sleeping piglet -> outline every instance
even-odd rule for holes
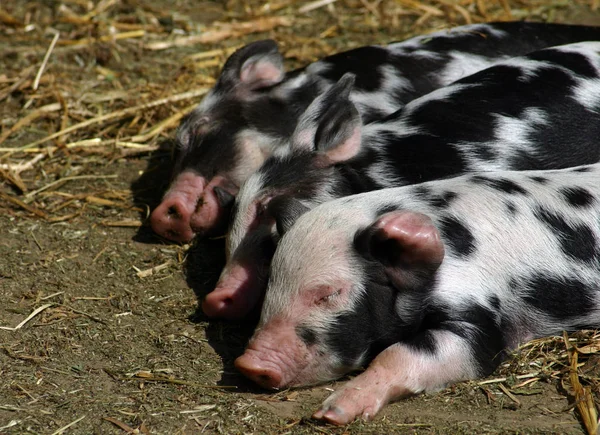
[[[279,198],[275,204],[278,230],[283,233],[274,256],[259,325],[244,354],[234,364],[245,375],[265,388],[285,388],[326,382],[367,366],[366,370],[342,386],[327,399],[313,417],[341,425],[358,418],[372,419],[389,401],[418,393],[435,391],[455,382],[486,376],[495,370],[508,350],[532,339],[579,329],[600,327],[600,164],[558,170],[479,173],[421,184],[364,193],[326,203],[294,219],[303,210],[293,198]]]

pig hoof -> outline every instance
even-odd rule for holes
[[[336,406],[330,406],[322,408],[313,414],[313,418],[326,421],[332,424],[339,425],[343,425],[349,423],[353,420],[353,416],[351,417],[346,414],[342,409]]]

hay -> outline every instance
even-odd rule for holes
[[[151,6],[152,2],[115,0],[48,2],[5,1],[0,7],[0,38],[5,69],[0,69],[0,181],[0,208],[5,215],[23,222],[67,223],[89,217],[98,227],[141,227],[150,205],[133,203],[133,191],[113,188],[110,164],[118,159],[151,158],[212,85],[227,56],[250,40],[269,37],[279,40],[289,68],[299,66],[329,54],[369,43],[382,43],[468,23],[515,19],[552,20],[576,7],[587,12],[599,9],[600,0],[571,2],[539,0],[333,0],[228,1],[227,6],[205,6],[204,12],[213,18],[204,22],[176,11]],[[475,391],[505,396],[518,407],[521,402],[519,395],[532,392],[540,382],[556,382],[564,386],[574,405],[564,412],[576,411],[589,434],[597,430],[596,404],[600,375],[584,371],[588,363],[600,355],[600,335],[586,330],[564,339],[558,336],[525,344],[494,378],[472,384]],[[66,316],[81,316],[104,325],[103,319],[61,303],[47,303],[39,307],[15,327],[1,326],[2,330],[17,331],[39,314],[53,314],[47,321],[59,321]],[[145,382],[214,388],[210,386],[141,371],[131,375],[111,375],[120,382]],[[176,265],[170,261],[134,269],[141,281]],[[104,419],[127,432],[147,433],[142,421],[136,429],[111,416]],[[60,434],[83,420],[84,415],[54,431]],[[93,261],[107,257],[107,247],[97,248]],[[427,423],[409,423],[396,425],[409,428],[430,427]],[[1,427],[0,431],[19,424],[16,419]],[[65,296],[60,290],[41,299]],[[280,400],[294,400],[287,391]],[[181,247],[177,255],[183,259],[186,247]],[[329,433],[313,425],[310,430]],[[2,405],[11,411],[21,409]],[[199,408],[191,413],[213,408]]]

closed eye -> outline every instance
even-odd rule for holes
[[[331,302],[338,296],[341,294],[341,289],[339,289],[334,292],[328,295],[321,298],[317,301],[317,305],[320,305],[325,304]]]

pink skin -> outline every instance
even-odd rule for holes
[[[275,315],[257,329],[243,355],[236,359],[235,366],[243,374],[264,388],[274,389],[315,384],[320,382],[337,378],[344,373],[339,371],[340,367],[333,367],[334,360],[330,360],[330,353],[319,344],[307,345],[297,334],[298,319],[312,324],[310,317],[315,310],[323,311],[338,310],[347,303],[348,287],[333,284],[314,287],[307,291],[299,298],[286,307],[286,313]]]
[[[313,418],[325,420],[330,423],[338,425],[348,424],[358,417],[364,420],[371,420],[386,404],[395,399],[408,396],[417,393],[408,385],[412,382],[407,377],[411,370],[405,370],[406,364],[420,364],[413,352],[406,351],[402,345],[396,345],[384,350],[369,366],[367,370],[340,387],[332,395],[327,398],[318,411],[313,414]]]
[[[234,363],[236,368],[247,377],[264,388],[277,389],[288,385],[304,383],[302,377],[311,360],[314,360],[314,356],[296,334],[293,323],[288,320],[279,318],[271,321],[264,327],[255,333],[243,355],[237,358]]]
[[[217,284],[215,290],[208,294],[202,303],[202,310],[207,316],[212,318],[237,319],[245,317],[259,302],[263,294],[261,290],[264,286],[264,280],[260,278],[255,265],[234,264],[228,267]]]
[[[264,253],[270,241],[270,232],[273,224],[271,218],[259,214],[258,209],[264,209],[264,205],[259,207],[255,204],[250,213],[252,217],[248,229],[250,236],[245,239],[242,245],[238,246],[233,256],[228,262],[214,290],[208,294],[202,304],[202,310],[208,317],[232,320],[240,319],[245,317],[260,305],[266,287],[268,268],[270,264],[270,257]]]
[[[226,221],[226,211],[220,206],[213,188],[218,186],[228,191],[233,195],[237,192],[237,188],[221,176],[215,176],[208,184],[205,178],[193,171],[188,170],[179,174],[164,197],[162,202],[151,214],[150,220],[153,230],[162,237],[181,243],[189,243],[197,234],[206,235],[225,229]]]
[[[218,201],[214,188],[219,187],[233,195],[237,194],[238,188],[224,176],[216,175],[209,183],[204,190],[203,194],[200,198],[195,211],[192,215],[190,221],[191,230],[196,234],[205,236],[209,235],[222,234],[225,232],[228,221],[228,216],[229,210],[224,209]]]
[[[434,392],[452,383],[475,378],[477,375],[471,354],[472,350],[462,338],[447,331],[437,331],[433,333],[434,339],[438,344],[438,351],[434,354],[417,350],[401,343],[390,346],[376,357],[365,371],[337,389],[333,394],[326,399],[319,410],[313,414],[313,418],[322,419],[334,424],[341,425],[349,423],[358,418],[370,421],[389,402],[423,392]]]
[[[190,217],[194,212],[198,201],[207,183],[205,178],[192,171],[184,171],[174,180],[169,190],[165,195],[162,202],[152,213],[150,219],[151,225],[154,231],[162,237],[178,242],[189,242],[195,235],[190,225]]]

